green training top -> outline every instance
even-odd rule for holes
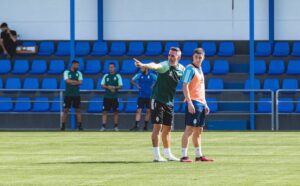
[[[170,66],[169,61],[164,61],[160,63],[162,67],[157,70],[158,73],[157,80],[154,86],[151,98],[168,105],[173,106],[174,104],[174,97],[176,92],[176,88],[183,75],[183,73],[185,69],[182,65],[178,63],[176,67]]]
[[[102,79],[101,84],[101,85],[112,86],[123,86],[122,79],[120,75],[118,74],[105,74]],[[106,92],[104,96],[106,98],[118,98],[118,90],[114,91],[116,92],[111,92],[110,90],[106,89]]]
[[[83,79],[82,73],[80,71],[76,71],[66,70],[64,72],[64,79],[65,81],[69,79],[72,80],[82,81]],[[80,94],[79,85],[73,85],[66,83],[65,94],[65,96],[80,96]]]

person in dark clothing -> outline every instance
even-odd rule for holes
[[[0,27],[2,32],[1,31],[0,46],[0,53],[5,53],[3,54],[10,58],[11,58],[15,55],[16,51],[17,43],[17,35],[16,31],[12,30],[9,28],[7,23],[2,23]]]

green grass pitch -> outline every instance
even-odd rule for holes
[[[150,132],[0,132],[0,185],[89,185],[129,185],[156,186],[165,185],[170,186],[195,185],[271,185],[300,185],[300,132],[205,132],[203,136],[203,150],[204,154],[215,159],[215,163],[193,163],[189,164],[177,162],[153,163],[150,139]],[[182,132],[173,132],[172,137],[172,151],[176,156],[180,157],[180,141]],[[190,143],[189,156],[194,159],[194,150]]]

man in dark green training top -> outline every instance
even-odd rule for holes
[[[168,61],[164,61],[158,64],[154,63],[144,64],[139,61],[135,58],[135,65],[140,68],[143,67],[154,70],[158,72],[157,80],[154,86],[151,97],[151,117],[153,125],[152,138],[153,149],[154,159],[155,162],[162,162],[166,160],[161,157],[159,147],[159,134],[162,128],[162,140],[164,148],[164,154],[168,161],[180,161],[171,152],[170,146],[171,142],[171,138],[170,134],[171,130],[171,126],[174,121],[174,97],[176,92],[176,88],[183,75],[184,69],[185,69],[179,62],[181,55],[181,50],[175,47],[171,47],[168,56]]]
[[[82,73],[78,70],[79,66],[79,62],[75,60],[72,61],[71,69],[69,70],[65,70],[63,76],[64,76],[64,80],[66,84],[64,102],[64,110],[62,118],[63,124],[62,122],[61,129],[62,131],[65,130],[65,125],[69,111],[72,105],[74,109],[75,108],[78,125],[77,123],[77,129],[79,130],[83,130],[82,125],[80,109],[80,102],[81,102],[79,86],[82,84],[83,78]]]
[[[104,75],[102,79],[101,85],[106,91],[105,96],[104,94],[103,104],[102,123],[102,128],[99,130],[104,131],[105,131],[107,122],[107,112],[108,112],[112,109],[114,113],[114,130],[116,131],[120,130],[118,128],[118,109],[119,105],[118,98],[118,90],[122,88],[123,85],[121,76],[119,74],[115,73],[115,64],[110,62],[109,67],[109,73]]]

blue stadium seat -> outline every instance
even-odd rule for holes
[[[192,61],[188,59],[182,59],[178,62],[185,67],[190,64],[192,63]]]
[[[216,75],[223,75],[228,73],[229,71],[229,64],[227,60],[215,60],[214,62],[213,69],[212,73]]]
[[[29,97],[18,97],[16,100],[16,101],[14,109],[15,112],[29,112],[31,109],[31,101]]]
[[[265,60],[255,60],[254,63],[254,71],[255,75],[261,75],[265,73],[266,71],[266,64]]]
[[[11,98],[9,97],[0,97],[0,112],[7,112],[12,111],[13,107],[13,103]]]
[[[84,59],[82,58],[76,58],[75,61],[76,59],[79,63],[79,71],[83,72],[85,68],[85,66]],[[71,69],[72,61],[69,61],[68,65],[68,69]]]
[[[59,89],[65,90],[66,84],[65,80],[63,78],[60,80],[60,84]]]
[[[61,104],[60,103],[60,99],[61,98],[58,97],[54,98],[54,99],[49,102],[51,102],[51,106],[50,111],[53,112],[60,112],[61,110],[60,111]],[[63,105],[63,99],[62,101],[62,107]]]
[[[38,54],[38,56],[49,56],[53,55],[54,51],[55,51],[54,42],[50,41],[42,41],[40,44]]]
[[[275,43],[273,54],[273,56],[280,57],[285,57],[289,55],[290,53],[290,48],[288,42],[279,42]]]
[[[55,60],[51,60],[50,63],[49,67],[48,74],[61,74],[63,73],[65,69],[65,65],[64,60],[57,59]]]
[[[207,104],[210,109],[210,113],[214,113],[218,111],[218,106],[217,99],[215,98],[206,98],[206,100]]]
[[[162,51],[162,43],[158,41],[150,41],[152,42],[148,42],[147,45],[146,51],[145,55],[148,56],[157,56],[161,55]]]
[[[0,70],[0,74],[6,74],[10,72],[11,68],[11,64],[10,60],[5,59],[1,59],[0,62],[0,66],[1,66]]]
[[[224,88],[224,83],[223,79],[213,78],[212,78],[208,80],[208,87],[207,85],[208,90],[223,90]],[[210,93],[223,93],[221,92],[207,92]]]
[[[7,78],[6,80],[5,89],[21,89],[21,80],[18,78]]]
[[[202,70],[204,74],[209,74],[211,70],[211,65],[210,60],[206,59],[204,60],[203,61],[201,65],[202,69]]]
[[[120,56],[125,55],[126,51],[126,46],[125,42],[121,41],[115,41],[111,43],[111,49],[109,55],[112,56]]]
[[[120,72],[122,74],[132,74],[136,73],[138,69],[136,68],[133,60],[129,59],[125,60],[123,60],[122,64],[122,68]]]
[[[185,104],[184,102],[181,107],[181,103],[180,100],[176,97],[174,99],[174,112],[176,113],[180,113],[185,112]]]
[[[290,60],[288,63],[286,74],[289,75],[299,75],[300,73],[300,60]]]
[[[32,112],[45,112],[49,111],[50,107],[49,100],[47,97],[36,97],[34,100],[33,105]]]
[[[34,41],[24,41],[22,44],[22,46],[28,47],[37,46],[36,42]]]
[[[105,56],[108,52],[108,46],[107,42],[101,41],[96,41],[98,42],[94,42],[93,47],[91,54],[93,56]]]
[[[45,78],[42,80],[42,84],[41,88],[45,90],[53,90],[58,89],[57,79],[55,78]]]
[[[70,54],[70,42],[68,41],[61,41],[59,42],[58,43],[56,54],[56,56],[69,56]]]
[[[294,106],[293,99],[291,98],[279,98],[278,107],[278,112],[281,113],[290,113],[294,112]]]
[[[192,56],[193,54],[194,49],[198,48],[198,42],[194,41],[186,41],[188,42],[184,42],[183,45],[182,55],[185,56]]]
[[[169,41],[165,43],[164,53],[163,54],[164,56],[168,56],[170,48],[172,47],[176,47],[180,48],[179,42],[175,41]]]
[[[14,74],[23,74],[27,73],[29,69],[29,65],[28,60],[17,59],[16,61],[15,59],[15,61],[12,72]]]
[[[80,90],[93,90],[94,88],[94,80],[91,78],[83,78],[83,81],[81,85],[80,86]]]
[[[23,89],[39,89],[39,83],[38,78],[25,78],[24,80]]]
[[[122,89],[126,90],[127,89],[131,89],[131,85],[130,80],[129,78],[124,78],[122,79],[123,85]]]
[[[130,41],[128,50],[127,55],[130,56],[139,56],[143,55],[145,48],[144,50],[144,46],[143,42],[139,41],[133,41],[135,42],[131,42]]]
[[[135,97],[129,97],[127,100],[126,106],[125,108],[125,112],[128,113],[135,113],[137,109],[137,98]]]
[[[278,79],[265,79],[264,81],[264,85],[263,89],[269,89],[275,92],[280,88]]]
[[[203,42],[202,45],[202,47],[204,51],[206,56],[209,57],[214,56],[216,53],[217,47],[215,42]]]
[[[85,56],[89,55],[90,51],[90,43],[87,41],[79,41],[81,42],[76,42],[75,48],[75,52],[76,56]]]
[[[220,56],[229,57],[234,55],[235,53],[235,47],[233,42],[221,42],[220,44],[219,51],[218,55]]]
[[[123,112],[124,108],[124,103],[122,98],[119,98],[119,105],[118,110],[119,112]]]
[[[299,87],[298,80],[296,79],[284,79],[282,85],[282,89],[299,89]]]
[[[85,74],[96,74],[100,73],[101,69],[101,65],[100,60],[94,59],[90,59],[86,61],[86,67],[84,73]]]
[[[101,83],[102,79],[103,78],[99,78],[97,82],[96,89],[99,90],[103,90]]]
[[[300,113],[300,98],[298,98],[297,100],[296,107],[295,113],[296,111],[296,113]]]
[[[257,108],[257,112],[260,113],[271,113],[272,111],[272,109],[271,98],[260,98],[258,99]]]
[[[270,56],[272,52],[272,46],[270,42],[259,42],[256,44],[256,48],[255,55],[258,56],[263,57]]]
[[[297,57],[299,57],[300,55],[300,42],[294,42],[292,51],[291,55]]]
[[[103,111],[103,98],[101,97],[94,97],[90,99],[89,102],[87,112],[92,113],[99,113]]]
[[[4,88],[3,83],[3,81],[1,77],[0,80],[0,89],[3,89]]]
[[[177,90],[183,90],[183,89],[182,85],[183,87],[183,82],[180,81],[177,86],[176,89]]]
[[[110,63],[114,63],[115,65],[115,72],[119,72],[119,62],[116,60],[105,60],[104,63],[103,72],[102,73],[104,74],[109,73],[109,65]]]
[[[33,60],[31,65],[31,69],[29,73],[32,74],[44,74],[47,70],[47,64],[45,60],[40,60],[34,59],[36,60]]]
[[[269,68],[268,73],[270,75],[280,75],[284,73],[285,72],[285,68],[284,61],[282,60],[271,60],[269,64]]]
[[[259,79],[254,79],[254,81],[253,88],[256,89],[260,89],[261,88],[261,84]],[[250,81],[248,78],[245,82],[244,87],[244,89],[251,89],[250,86]]]

